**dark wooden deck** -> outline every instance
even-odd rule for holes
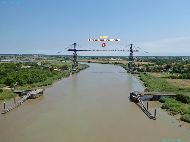
[[[4,108],[2,112],[1,113],[1,114],[5,114],[10,111],[16,108],[21,105],[28,99],[34,95],[34,94],[43,93],[43,89],[36,89],[38,90],[34,90],[27,92],[27,94],[23,96],[20,100],[16,102],[12,105],[7,108]],[[20,92],[22,91],[17,91]]]

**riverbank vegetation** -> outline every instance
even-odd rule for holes
[[[1,88],[0,90],[0,100],[9,99],[14,97],[14,93],[11,91],[3,91]]]
[[[180,94],[172,98],[170,97],[165,98],[160,101],[163,103],[163,104],[161,108],[164,109],[165,109],[170,112],[170,114],[174,115],[179,114],[181,115],[180,119],[183,121],[188,122],[190,123],[190,97],[186,95]]]
[[[139,73],[140,80],[141,79],[144,83],[144,84],[147,89],[147,91],[165,92],[172,92],[178,94],[182,93],[186,93],[190,92],[190,85],[189,88],[184,88],[179,86],[175,86],[166,80],[165,78],[157,77],[149,73]]]
[[[45,86],[50,85],[56,80],[58,80],[65,77],[68,77],[72,71],[72,63],[69,61],[63,61],[57,60],[53,59],[55,60],[38,60],[38,62],[6,62],[0,63],[0,100],[12,98],[14,96],[13,91],[13,90],[22,89],[20,90],[26,89],[30,89]],[[78,72],[88,67],[88,65],[83,64],[79,64],[79,68],[75,71]]]

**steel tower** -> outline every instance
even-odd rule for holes
[[[133,48],[133,44],[130,44],[130,48],[129,53],[130,51],[129,60],[128,66],[129,72],[131,72],[133,71],[134,60],[133,55],[134,51]]]
[[[73,55],[73,59],[72,70],[77,70],[78,66],[77,55],[77,50],[76,49],[77,43],[73,43],[74,48],[73,53],[74,51]]]

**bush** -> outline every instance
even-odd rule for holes
[[[160,98],[159,102],[164,103],[165,103],[168,98],[169,97],[161,97],[161,100]]]
[[[4,83],[9,86],[13,86],[16,82],[16,81],[12,76],[8,76],[10,77],[7,77]]]
[[[181,94],[177,94],[179,95],[176,95],[176,100],[186,104],[190,104],[190,97],[186,95]]]
[[[15,94],[9,91],[4,91],[0,93],[0,100],[9,99],[13,97],[14,95]]]
[[[163,109],[167,109],[168,110],[173,114],[178,114],[178,113],[183,115],[184,114],[189,113],[190,115],[190,105],[182,103],[183,102],[178,101],[173,98],[166,98],[164,103],[161,108]]]
[[[186,104],[184,105],[183,106],[183,113],[181,114],[190,114],[190,105]]]
[[[183,115],[182,115],[180,119],[183,121],[188,122],[190,123],[190,114],[185,114]]]

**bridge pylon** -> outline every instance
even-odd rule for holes
[[[133,45],[134,44],[130,44],[130,48],[129,52],[130,52],[129,56],[129,60],[128,67],[129,72],[132,72],[133,71],[134,63],[133,52],[134,54]]]
[[[73,58],[72,62],[73,60],[72,69],[74,71],[78,69],[78,64],[77,57],[78,57],[76,48],[77,44],[78,43],[73,43],[74,48],[73,51]]]

